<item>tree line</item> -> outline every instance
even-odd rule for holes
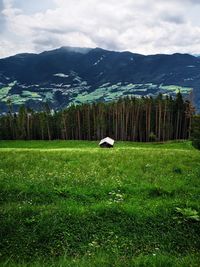
[[[116,140],[139,141],[147,142],[152,141],[162,141],[178,139],[188,139],[190,136],[191,121],[194,110],[189,100],[184,100],[180,92],[175,97],[159,95],[155,98],[149,97],[135,98],[137,97],[127,97],[108,103],[97,103],[77,105],[73,105],[61,111],[52,111],[46,103],[44,110],[40,112],[36,112],[24,106],[20,107],[17,113],[12,112],[12,104],[9,103],[7,113],[0,116],[0,140],[53,140],[57,139],[68,140],[99,140],[104,137],[109,136]]]

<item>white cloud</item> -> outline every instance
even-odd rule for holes
[[[25,12],[22,3],[19,7],[16,0],[4,0],[4,7],[2,12],[4,19],[0,21],[1,25],[7,30],[0,32],[1,37],[0,52],[1,57],[20,52],[38,52],[66,45],[86,47],[100,47],[113,50],[130,50],[134,52],[147,54],[158,53],[169,53],[178,52],[199,53],[200,33],[200,24],[199,19],[200,5],[198,0],[133,0],[125,0],[121,1],[111,0],[54,0],[54,6],[50,5],[50,0],[45,0],[46,8],[40,9],[32,14]],[[39,5],[40,1],[35,0],[34,4]]]

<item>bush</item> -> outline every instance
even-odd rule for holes
[[[176,210],[176,211],[179,215],[184,221],[200,221],[200,219],[199,215],[197,211],[191,208],[181,208],[177,207]]]
[[[155,142],[157,138],[156,137],[156,136],[152,131],[149,135],[149,139],[151,142]]]
[[[195,115],[193,118],[192,122],[192,126],[191,135],[192,145],[196,148],[200,150],[200,115]]]

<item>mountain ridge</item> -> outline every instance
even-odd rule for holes
[[[120,51],[116,50],[109,50],[99,47],[93,47],[95,48],[90,47],[86,47],[70,46],[63,46],[49,50],[45,50],[41,52],[35,53],[37,52],[29,52],[19,53],[1,58],[0,59],[0,60],[23,55],[40,55],[45,53],[59,51],[64,50],[66,51],[77,52],[82,50],[85,51],[97,50],[110,52],[119,53],[129,53],[134,55],[138,55],[146,57],[151,56],[160,56],[158,55],[166,56],[181,55],[188,55],[192,57],[200,57],[200,54],[181,53],[180,52],[168,53],[162,53],[148,54],[144,54],[132,52],[128,50],[124,50]],[[82,54],[83,54],[83,52],[79,52]]]

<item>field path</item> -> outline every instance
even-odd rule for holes
[[[127,150],[129,151],[130,150],[156,151],[165,151],[170,152],[168,151],[190,152],[191,154],[191,150],[186,149],[172,148],[156,148],[148,147],[150,148],[144,147],[121,147],[119,148],[109,149],[91,148],[0,148],[0,152],[8,152],[12,151],[21,152],[36,151],[45,152],[68,152],[66,151],[72,152],[70,151],[76,152],[74,151],[81,152],[92,152],[96,153],[103,152],[115,152]],[[194,153],[193,149],[192,152]]]

